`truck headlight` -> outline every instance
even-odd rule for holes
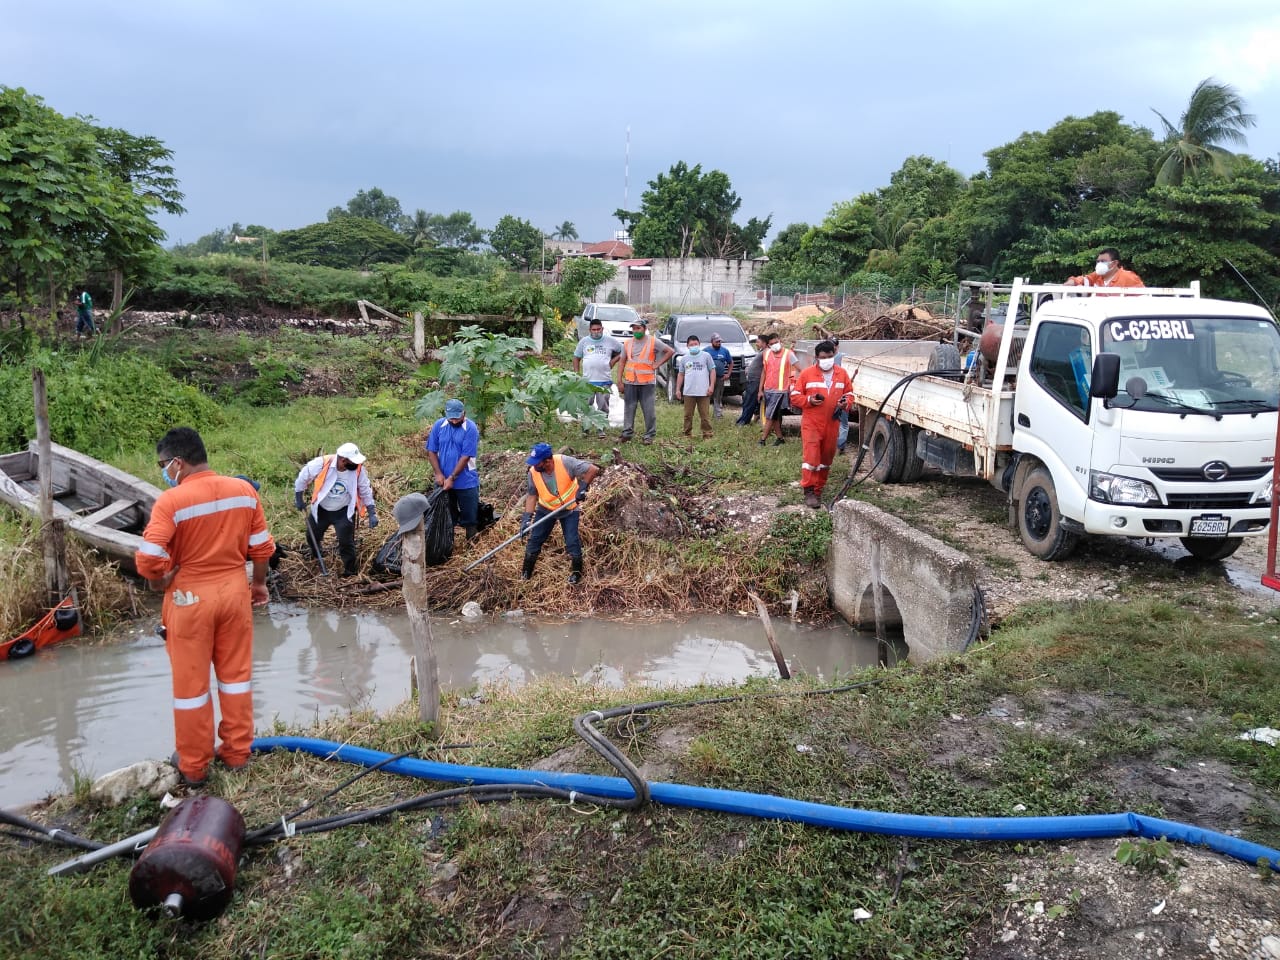
[[[1154,487],[1149,483],[1139,479],[1115,475],[1098,471],[1090,471],[1090,499],[1110,504],[1143,506],[1159,504],[1159,497]]]
[[[1269,505],[1272,499],[1274,474],[1269,474],[1263,488],[1254,496],[1253,503]]]

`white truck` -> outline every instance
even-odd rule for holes
[[[900,341],[841,342],[842,360],[853,379],[862,439],[874,478],[885,483],[917,480],[927,463],[949,474],[981,477],[1008,494],[1009,517],[1029,552],[1045,561],[1065,558],[1084,534],[1178,539],[1192,555],[1203,560],[1223,560],[1239,547],[1243,538],[1263,533],[1269,524],[1280,387],[1280,331],[1269,313],[1254,305],[1200,298],[1198,283],[1186,288],[1096,288],[1030,283],[1018,278],[1012,285],[966,283],[967,305],[957,310],[953,342],[929,345]]]

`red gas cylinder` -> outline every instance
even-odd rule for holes
[[[185,799],[173,809],[133,867],[129,880],[129,894],[135,906],[144,909],[160,906],[166,916],[207,921],[221,913],[231,899],[239,854],[245,833],[245,824],[241,815],[231,804],[217,797],[196,796]]]
[[[982,332],[979,342],[979,350],[990,366],[996,363],[1003,334],[1003,324],[988,323]]]

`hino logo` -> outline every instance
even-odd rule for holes
[[[1229,476],[1230,470],[1229,465],[1222,461],[1212,461],[1205,464],[1202,468],[1202,474],[1206,480],[1213,481],[1218,481],[1225,480]]]
[[[1175,464],[1175,459],[1170,457],[1142,457],[1142,464]]]

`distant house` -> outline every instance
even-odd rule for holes
[[[555,239],[547,237],[543,241],[544,250],[560,255],[575,256],[580,255],[584,245],[581,240],[565,240]]]
[[[624,241],[614,239],[595,243],[584,244],[581,249],[576,255],[614,262],[630,259],[633,255],[632,247]]]

